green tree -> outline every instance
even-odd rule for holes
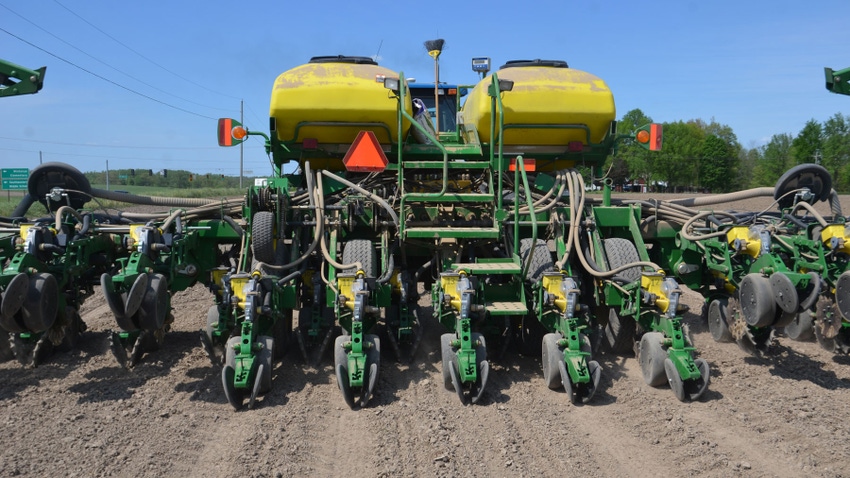
[[[668,188],[695,185],[698,181],[698,160],[700,156],[702,144],[705,134],[698,124],[694,121],[688,122],[679,121],[674,123],[665,123],[663,127],[664,140],[662,150],[656,153],[653,171],[659,179],[667,183]]]
[[[702,143],[699,165],[699,185],[703,187],[708,188],[714,192],[727,192],[733,189],[734,185],[731,180],[733,169],[733,162],[736,158],[736,153],[733,147],[721,138],[713,134],[709,134]]]
[[[791,152],[793,139],[791,135],[784,133],[774,135],[768,144],[764,146],[761,152],[761,158],[754,169],[754,186],[773,186],[782,174],[793,165],[793,160],[791,156]]]
[[[622,167],[618,170],[621,175],[624,171],[627,177],[622,179],[621,185],[627,179],[642,179],[649,183],[653,177],[654,160],[658,153],[648,151],[633,141],[623,141],[619,146],[614,159],[614,167],[619,167],[616,160],[622,160],[625,164],[625,172]],[[618,123],[618,132],[621,134],[633,134],[638,127],[652,123],[652,118],[643,113],[640,109],[635,109],[626,113]]]
[[[791,155],[794,160],[794,164],[814,163],[820,160],[823,138],[823,129],[820,123],[812,119],[807,121],[803,128],[798,135],[792,142],[792,148]]]
[[[843,191],[850,189],[850,118],[845,117],[841,113],[837,113],[824,123],[823,134],[824,138],[823,144],[821,165],[829,171],[833,179],[833,186],[836,190]]]
[[[762,159],[761,148],[754,147],[749,149],[745,148],[740,149],[738,153],[738,167],[736,175],[736,189],[746,189],[755,186],[754,176],[756,167]]]

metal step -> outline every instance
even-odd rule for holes
[[[510,260],[484,260],[484,262],[468,263],[453,263],[451,267],[454,271],[463,270],[472,275],[516,274],[522,273],[522,266],[517,262]]]
[[[522,302],[494,302],[485,302],[485,309],[493,316],[506,316],[525,315],[528,311],[526,304]]]
[[[434,193],[409,193],[404,195],[404,199],[406,203],[415,202],[441,203],[462,202],[495,203],[495,195],[488,193],[447,193],[439,197],[434,197]]]
[[[486,169],[490,168],[490,162],[488,161],[449,160],[447,167],[450,169]],[[443,165],[443,161],[430,161],[404,161],[403,166],[404,170],[413,169],[442,169]]]
[[[456,238],[499,238],[499,230],[497,227],[487,228],[465,227],[412,227],[404,229],[404,238],[411,238],[437,239]]]

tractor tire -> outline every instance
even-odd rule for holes
[[[629,354],[634,352],[634,341],[637,325],[633,317],[625,316],[620,316],[618,311],[614,308],[608,308],[608,321],[604,328],[605,336],[609,349],[618,354]],[[610,238],[603,241],[610,269],[612,270],[628,264],[641,261],[636,248],[632,242],[622,238]],[[617,275],[630,283],[641,279],[641,267],[632,267],[621,272]]]
[[[630,354],[634,352],[635,336],[637,328],[637,324],[633,317],[625,316],[620,316],[618,312],[615,308],[608,308],[608,321],[604,328],[606,344],[611,351],[617,354],[626,355]]]
[[[621,238],[608,238],[603,241],[605,252],[607,256],[610,270],[616,269],[627,264],[637,262],[641,260],[635,245],[629,240]],[[615,277],[623,277],[629,284],[641,279],[641,267],[632,267],[621,272]]]
[[[525,280],[529,282],[536,283],[542,279],[544,273],[553,270],[554,266],[554,262],[546,242],[542,239],[537,239],[536,245],[532,251],[532,238],[521,239],[520,246],[520,252],[521,266],[524,268],[530,252],[532,253],[529,265],[525,275]]]
[[[251,245],[254,259],[267,264],[275,264],[274,228],[275,218],[274,213],[269,211],[261,211],[254,214],[251,226]]]
[[[353,239],[346,242],[343,249],[342,260],[343,264],[348,264],[356,262],[360,262],[363,270],[368,278],[373,278],[377,277],[378,261],[377,252],[371,240],[361,239]]]

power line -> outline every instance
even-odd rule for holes
[[[38,46],[0,27],[1,31],[57,59],[83,71],[95,77],[112,84],[127,91],[147,99],[182,112],[207,119],[216,120],[216,118],[198,113],[176,106],[142,93],[111,80],[78,65]]]
[[[172,162],[219,163],[223,163],[232,164],[233,160],[186,159],[160,158],[142,157],[103,155],[98,155],[62,152],[44,151],[29,150],[9,148],[0,148],[3,151],[9,151],[31,153],[35,154],[40,152],[46,155],[61,157],[65,156],[70,157],[81,157],[111,159],[121,159],[139,161],[159,161]],[[258,157],[252,160],[259,162],[261,161],[265,163],[268,160],[264,157],[262,158]]]
[[[31,143],[48,144],[68,146],[73,146],[99,148],[141,149],[185,150],[219,150],[223,148],[219,146],[201,147],[186,147],[164,146],[122,146],[114,145],[92,144],[63,142],[40,140],[34,140],[0,136],[0,140],[18,141]],[[247,147],[259,149],[259,146],[246,143]]]
[[[208,91],[222,96],[234,99],[241,99],[236,97],[210,89],[178,74],[168,69],[130,47],[107,33],[90,22],[61,3],[57,0],[54,0],[54,2],[96,30],[145,60],[165,71],[191,84]]]
[[[0,4],[5,9],[49,35],[72,48],[107,67],[123,75],[148,87],[167,95],[192,104],[206,108],[224,111],[232,111],[228,109],[205,105],[179,96],[141,80],[130,74],[125,72],[94,56],[47,30],[4,5]]]

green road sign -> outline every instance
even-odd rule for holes
[[[0,179],[21,179],[26,180],[29,176],[29,169],[25,168],[3,168],[0,171]]]
[[[2,179],[2,190],[27,190],[27,179]]]
[[[29,175],[29,169],[25,168],[2,168],[0,171],[0,180],[2,180],[2,190],[27,190],[27,182]]]

